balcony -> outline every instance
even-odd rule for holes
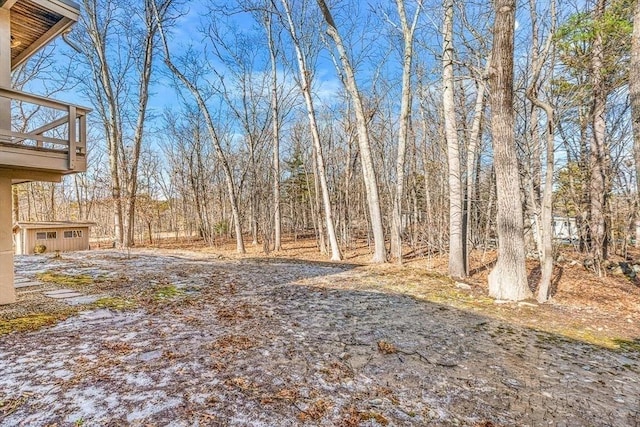
[[[37,124],[31,129],[18,126],[15,119],[11,129],[0,129],[0,170],[12,170],[11,176],[15,178],[14,182],[37,179],[34,173],[39,172],[61,175],[86,171],[87,164],[86,157],[87,147],[86,143],[87,127],[86,117],[90,110],[84,107],[58,101],[11,89],[0,87],[0,101],[10,100],[13,111],[34,112],[33,117],[41,117]],[[32,118],[28,123],[35,122]]]

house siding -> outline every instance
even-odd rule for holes
[[[41,244],[46,247],[45,253],[51,253],[57,251],[65,252],[85,250],[89,249],[89,226],[70,226],[58,228],[56,227],[49,228],[21,229],[16,235],[16,254],[28,255],[33,254],[35,246]],[[38,233],[52,233],[56,232],[56,238],[38,239],[37,237]],[[80,231],[82,235],[78,237],[64,238],[65,231]]]

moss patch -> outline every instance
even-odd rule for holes
[[[61,321],[78,312],[74,309],[70,309],[62,312],[52,313],[37,313],[6,320],[0,321],[0,335],[2,335],[14,332],[21,332],[34,331],[45,327],[53,325]]]
[[[71,275],[47,271],[49,272],[45,272],[36,274],[36,278],[41,281],[47,283],[52,283],[60,285],[67,287],[73,287],[84,286],[92,284],[94,281],[92,277],[87,275]]]
[[[640,339],[629,340],[621,339],[613,339],[613,342],[617,345],[620,350],[631,352],[635,352],[640,353]]]
[[[121,311],[125,310],[134,309],[138,307],[138,303],[135,301],[127,299],[120,297],[105,297],[99,299],[93,303],[93,307],[100,308],[109,309]]]
[[[176,287],[175,285],[169,285],[165,286],[159,287],[154,290],[153,299],[157,301],[165,300],[174,298],[180,296],[184,295],[185,291]]]

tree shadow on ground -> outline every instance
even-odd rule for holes
[[[442,253],[436,249],[431,249],[427,247],[422,248],[418,248],[414,249],[403,255],[403,259],[412,260],[420,258],[424,258],[429,256],[438,255]]]
[[[254,263],[261,263],[273,265],[304,265],[334,268],[347,271],[351,269],[366,266],[367,264],[338,261],[340,262],[308,260],[289,258],[258,257],[257,257],[241,258],[241,262]]]
[[[114,406],[107,412],[112,419],[128,425],[130,414],[140,413],[148,399],[159,409],[136,421],[158,424],[192,420],[195,414],[203,414],[221,422],[214,425],[246,425],[247,421],[269,425],[323,424],[328,425],[358,425],[374,421],[384,425],[540,425],[553,423],[577,425],[632,425],[640,418],[637,411],[640,392],[638,351],[618,352],[560,335],[522,327],[474,311],[482,302],[470,301],[468,310],[418,297],[434,277],[416,284],[415,294],[394,286],[399,277],[378,275],[372,269],[362,276],[343,274],[360,266],[355,264],[275,259],[258,257],[229,262],[199,262],[190,278],[201,285],[202,294],[150,302],[161,308],[151,312],[145,305],[127,320],[127,315],[92,323],[75,318],[57,327],[32,334],[13,334],[0,341],[0,389],[14,394],[0,395],[0,402],[16,402],[22,405],[8,415],[0,410],[0,424],[16,425],[40,412],[43,425],[62,422],[84,400],[99,409],[108,394]],[[183,259],[167,258],[157,262],[119,260],[109,265],[111,269],[131,268],[129,286],[151,287],[145,275],[154,270],[171,282],[186,268]],[[7,387],[12,382],[26,381],[37,390],[25,398],[18,387]],[[58,405],[58,409],[38,405],[39,389]],[[529,309],[515,304],[507,308],[514,317]],[[67,379],[55,377],[62,369],[80,376]],[[79,417],[89,424],[101,424],[89,413]],[[106,365],[84,366],[91,355]],[[162,409],[173,398],[182,402],[173,409]],[[138,383],[133,375],[143,373],[149,381]],[[48,364],[50,360],[62,361],[62,365]],[[199,396],[197,401],[182,396]]]
[[[493,260],[486,263],[484,263],[480,266],[470,270],[469,275],[472,276],[488,270],[496,265],[497,261],[497,258]]]
[[[535,294],[539,287],[542,276],[541,270],[541,266],[539,264],[530,270],[527,278],[528,286],[531,292]],[[561,266],[555,265],[549,289],[549,297],[556,295],[558,291],[559,284],[564,272],[564,268]]]

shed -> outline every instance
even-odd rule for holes
[[[61,251],[61,252],[85,250],[89,249],[89,235],[90,227],[96,225],[94,222],[80,222],[58,221],[56,222],[19,222],[14,225],[13,230],[16,255],[25,255],[34,254],[34,248],[38,245],[42,245],[46,248],[45,252]]]

